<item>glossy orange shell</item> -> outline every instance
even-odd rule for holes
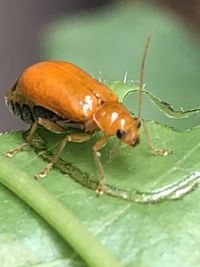
[[[18,87],[23,95],[34,104],[39,105],[55,112],[65,118],[74,121],[87,122],[103,103],[108,102],[118,102],[118,97],[113,91],[81,69],[73,64],[62,61],[45,61],[33,65],[26,69],[19,79],[18,82]]]
[[[114,103],[107,103],[100,109],[94,114],[93,119],[101,130],[102,128],[106,133],[107,135],[111,135],[116,134],[116,133],[118,129],[122,129],[126,131],[126,133],[130,132],[131,130],[131,134],[135,134],[135,129],[137,132],[137,129],[138,121],[133,118],[127,108],[121,103],[117,102],[112,102]]]

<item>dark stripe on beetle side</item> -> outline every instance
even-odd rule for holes
[[[17,117],[18,115],[23,121],[23,115],[21,107],[19,104],[19,103],[16,102],[14,105],[14,113]]]
[[[23,116],[23,120],[28,123],[30,123],[34,122],[34,118],[32,112],[30,108],[27,104],[23,104],[22,109]]]
[[[8,98],[5,98],[5,103],[9,110],[14,114],[15,114],[14,111],[14,104],[12,100],[8,100]]]
[[[42,118],[44,118],[54,122],[59,121],[65,120],[62,117],[53,112],[52,111],[40,106],[34,106],[33,109],[33,111],[35,119]]]

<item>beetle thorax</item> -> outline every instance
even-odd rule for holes
[[[126,143],[130,145],[135,145],[140,142],[139,141],[139,136],[138,129],[140,125],[140,121],[135,117],[134,118],[131,114],[123,104],[118,102],[109,102],[102,105],[102,107],[93,115],[93,119],[100,129],[105,132],[106,135],[110,136],[117,135],[117,137],[121,139]]]

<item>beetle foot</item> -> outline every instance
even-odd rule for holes
[[[101,184],[99,184],[96,190],[96,195],[98,198],[101,194],[102,196],[104,192],[104,186]]]
[[[44,178],[47,174],[52,168],[53,167],[53,163],[48,163],[50,164],[47,164],[45,168],[40,171],[35,177],[35,179],[39,180],[37,179],[41,178]]]
[[[155,149],[151,150],[153,154],[162,156],[166,156],[172,153],[173,152],[172,149]]]
[[[19,152],[23,150],[28,144],[29,143],[25,143],[19,146],[14,149],[10,150],[9,151],[4,153],[3,156],[7,157],[11,157],[10,158],[14,156]]]

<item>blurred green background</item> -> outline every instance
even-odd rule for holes
[[[128,72],[128,80],[138,81],[139,77],[140,65],[145,42],[148,35],[152,35],[152,43],[148,53],[145,75],[146,89],[150,90],[153,94],[170,103],[176,108],[188,109],[200,106],[199,99],[200,93],[198,88],[200,80],[199,70],[200,62],[199,44],[200,14],[200,4],[194,0],[189,1],[155,0],[147,1],[121,0],[79,0],[69,1],[61,0],[57,1],[51,0],[46,1],[32,0],[19,0],[15,2],[11,0],[0,0],[0,34],[1,38],[0,49],[0,57],[1,61],[0,70],[0,111],[2,120],[0,127],[2,131],[25,127],[16,117],[10,114],[4,104],[5,91],[9,88],[26,67],[40,60],[58,59],[70,61],[78,65],[99,79],[100,71],[102,78],[108,81],[115,80],[123,80],[125,73]],[[144,118],[162,122],[179,129],[186,129],[199,124],[200,120],[199,114],[187,119],[176,120],[167,118],[145,98],[143,108]],[[137,94],[127,100],[128,107],[137,114]]]
[[[193,33],[176,17],[166,10],[162,10],[153,5],[140,2],[133,3],[124,1],[106,8],[90,12],[82,12],[75,16],[61,18],[50,23],[41,33],[41,59],[57,59],[70,61],[78,65],[99,79],[100,73],[104,80],[123,80],[125,72],[128,72],[128,79],[138,81],[139,77],[140,65],[145,42],[148,35],[151,35],[153,39],[148,55],[145,72],[146,89],[150,90],[153,94],[170,103],[177,109],[181,107],[184,109],[188,109],[200,106],[199,99],[200,93],[199,89],[200,79],[199,71],[200,63],[199,43],[194,37]],[[196,115],[191,118],[187,119],[176,120],[167,118],[145,98],[143,106],[143,114],[146,119],[150,119],[161,122],[179,129],[185,129],[199,124],[200,115]],[[127,103],[129,108],[137,113],[137,96],[135,95],[128,99]]]

